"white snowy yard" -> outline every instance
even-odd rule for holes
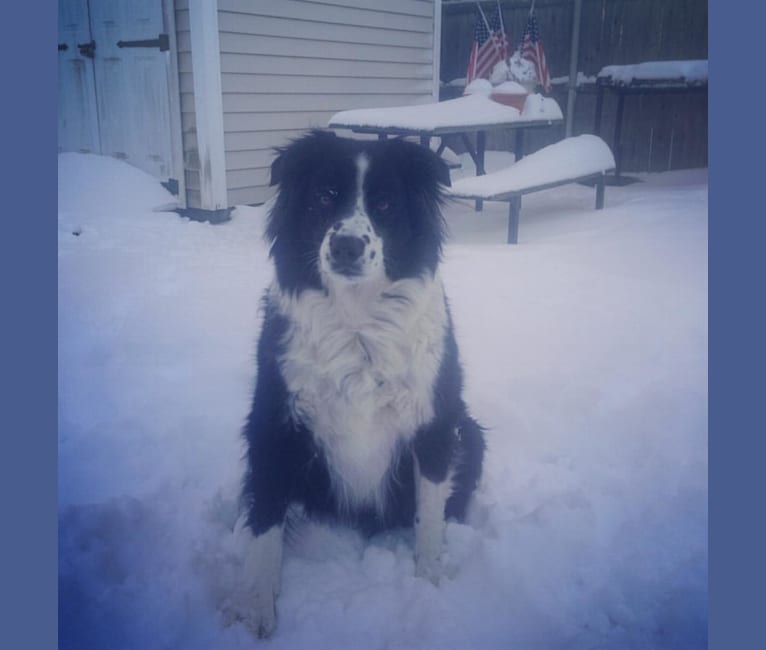
[[[411,536],[403,531],[367,541],[347,529],[301,523],[287,546],[277,632],[263,647],[278,649],[502,649],[704,648],[707,640],[707,171],[698,170],[641,176],[643,183],[606,189],[606,210],[593,211],[594,190],[571,185],[524,198],[518,246],[504,244],[508,205],[488,202],[480,215],[464,200],[446,208],[452,234],[442,271],[449,294],[467,380],[466,399],[477,419],[489,429],[485,473],[468,525],[449,524],[446,547],[456,572],[438,588],[414,576]],[[223,628],[218,608],[240,567],[231,536],[241,472],[239,433],[248,410],[254,378],[259,296],[271,277],[261,208],[238,207],[229,223],[213,226],[152,209],[172,204],[172,197],[147,175],[113,159],[79,154],[59,156],[59,368],[60,644],[63,649],[220,649],[260,647],[241,626]]]

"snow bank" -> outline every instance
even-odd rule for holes
[[[449,524],[446,547],[451,574],[438,588],[413,576],[412,534],[402,530],[366,541],[345,528],[297,522],[286,548],[278,630],[267,646],[275,650],[358,648],[383,649],[599,648],[696,649],[706,645],[707,599],[707,356],[707,184],[704,172],[646,175],[644,183],[609,190],[606,210],[592,210],[592,188],[569,186],[525,198],[521,245],[504,245],[507,205],[490,202],[477,214],[469,201],[452,200],[445,213],[454,239],[446,248],[443,270],[466,372],[467,402],[487,430],[489,448],[484,476],[468,525]],[[242,466],[239,432],[248,410],[255,369],[253,353],[259,324],[258,297],[273,276],[262,234],[264,209],[239,207],[228,223],[213,227],[152,210],[164,200],[155,182],[135,183],[134,169],[106,158],[69,155],[59,157],[63,221],[81,225],[79,236],[61,226],[59,245],[59,587],[61,648],[226,650],[258,647],[241,626],[223,627],[218,607],[242,567],[231,533]],[[488,165],[504,162],[488,155]]]
[[[59,155],[58,192],[59,212],[87,214],[97,213],[107,219],[114,216],[129,215],[138,212],[172,210],[178,207],[178,200],[152,177],[143,171],[110,157],[104,157],[91,154],[64,153]]]

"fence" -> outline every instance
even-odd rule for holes
[[[588,78],[595,78],[601,68],[607,65],[659,60],[707,59],[707,0],[583,0],[582,8],[578,70]],[[623,170],[628,171],[660,171],[707,166],[707,93],[688,95],[635,96],[627,98],[623,119],[622,142]],[[554,82],[551,94],[565,110],[574,5],[572,0],[537,0],[535,8],[549,69]],[[476,20],[476,2],[443,2],[441,79],[445,82],[465,76]],[[595,89],[591,82],[579,86],[575,107],[573,126],[574,135],[593,132],[595,108]],[[526,25],[530,1],[500,0],[504,22],[513,49],[521,38]],[[616,109],[616,98],[606,93],[601,131],[610,144]],[[529,134],[528,152],[563,138],[563,125],[560,130]],[[513,149],[509,136],[488,137],[488,149]],[[443,86],[443,97],[459,95],[463,89]],[[492,2],[481,2],[485,13],[496,5]]]

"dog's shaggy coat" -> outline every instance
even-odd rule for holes
[[[266,228],[277,276],[264,298],[264,320],[257,351],[258,375],[252,407],[245,429],[248,465],[243,490],[244,513],[238,531],[249,548],[241,586],[227,605],[228,615],[240,619],[258,636],[269,636],[276,624],[275,599],[279,589],[284,519],[289,505],[300,504],[308,515],[340,520],[371,534],[390,527],[415,526],[416,573],[437,582],[441,572],[440,556],[445,518],[462,519],[481,473],[484,445],[481,429],[469,415],[462,398],[462,374],[447,301],[437,270],[444,234],[441,212],[442,186],[449,184],[449,172],[442,160],[427,149],[401,140],[363,142],[340,138],[325,132],[314,132],[281,149],[272,166],[272,183],[280,187]]]

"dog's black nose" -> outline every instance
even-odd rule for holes
[[[355,236],[345,235],[334,235],[330,242],[330,251],[333,261],[342,266],[353,264],[360,258],[364,251],[365,243],[362,239]]]

